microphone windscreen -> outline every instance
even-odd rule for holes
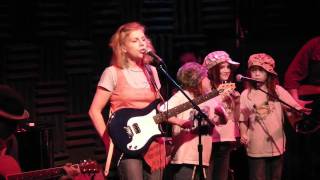
[[[243,77],[241,74],[237,74],[236,76],[236,80],[237,82],[241,82]]]

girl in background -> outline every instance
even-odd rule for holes
[[[197,112],[193,109],[189,109],[169,119],[172,121],[179,121],[173,119],[189,120],[193,123],[190,127],[186,126],[182,127],[173,125],[172,130],[172,144],[173,146],[171,164],[171,169],[173,177],[169,179],[180,180],[186,180],[199,179],[199,173],[203,173],[204,177],[207,175],[206,170],[209,165],[211,150],[210,124],[216,124],[221,122],[225,116],[221,108],[217,105],[216,98],[213,98],[199,105],[203,112],[207,114],[209,118],[209,124],[205,119],[201,122],[205,124],[209,131],[201,135],[201,139],[203,148],[202,156],[203,162],[203,169],[199,169],[199,157],[198,146],[199,140],[198,136],[197,121],[193,122],[195,119],[195,115]],[[177,78],[186,94],[192,99],[201,96],[204,92],[201,84],[205,81],[207,81],[207,69],[195,62],[189,62],[180,67],[177,74]],[[178,91],[164,104],[160,107],[160,111],[165,111],[167,107],[170,109],[188,101],[186,97],[179,91]]]
[[[239,126],[238,126],[240,95],[238,91],[232,91],[232,93],[221,103],[227,113],[228,118],[228,122],[225,124],[218,125],[213,128],[212,135],[212,148],[210,170],[210,179],[217,180],[227,180],[229,171],[230,155],[231,151],[235,148],[236,140],[239,136]],[[208,77],[210,80],[210,86],[206,87],[207,91],[211,91],[211,89],[218,89],[221,84],[228,83],[233,83],[234,71],[239,67],[240,63],[233,61],[228,54],[224,51],[215,51],[208,54],[205,58],[203,64],[208,70]]]

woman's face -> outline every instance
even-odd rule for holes
[[[133,60],[136,59],[142,59],[145,53],[147,46],[147,39],[143,31],[141,30],[135,30],[131,32],[130,32],[128,36],[126,38],[124,43],[122,47],[122,51],[128,55],[126,56]]]
[[[219,77],[221,81],[225,81],[229,80],[229,78],[231,74],[231,70],[230,65],[228,62],[223,62],[219,64]]]
[[[264,82],[266,82],[268,74],[267,75],[267,71],[265,71],[262,67],[256,66],[254,66],[250,68],[250,74],[251,78],[252,78],[259,81]]]

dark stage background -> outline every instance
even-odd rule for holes
[[[162,57],[167,64],[171,75],[175,76],[178,66],[178,55],[184,51],[194,51],[200,59],[213,50],[227,50],[233,59],[242,63],[239,72],[244,73],[248,56],[253,53],[265,52],[273,56],[277,62],[276,69],[282,83],[285,70],[297,51],[308,39],[319,34],[319,16],[320,2],[316,0],[305,1],[273,0],[81,0],[32,0],[28,1],[20,0],[0,0],[0,83],[7,84],[17,89],[25,98],[27,106],[31,113],[30,122],[35,122],[36,127],[28,130],[36,135],[19,137],[24,143],[22,154],[30,151],[30,155],[20,156],[40,164],[35,169],[61,165],[67,162],[76,162],[82,159],[92,158],[103,164],[105,159],[105,152],[104,147],[97,135],[87,114],[88,109],[93,96],[98,79],[105,67],[109,65],[109,61],[111,54],[108,43],[112,33],[122,24],[129,21],[139,21],[146,25],[148,34],[154,43],[158,55]],[[320,171],[319,160],[311,159],[305,154],[319,154],[312,146],[305,147],[306,137],[300,137],[288,126],[286,130],[289,142],[285,170],[285,179],[314,179]],[[235,169],[235,179],[246,179],[246,161],[243,153],[240,148],[234,155],[232,163]],[[30,166],[24,164],[24,170],[29,170]],[[162,78],[163,87],[166,87],[166,80]]]

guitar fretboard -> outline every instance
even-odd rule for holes
[[[26,172],[19,174],[8,175],[6,178],[6,180],[41,180],[45,179],[58,177],[66,173],[62,167],[58,167],[56,168],[51,168],[43,170],[38,170],[34,171]]]
[[[168,110],[169,111],[162,112],[158,114],[153,117],[154,120],[157,124],[163,122],[164,120],[176,115],[184,111],[193,107],[193,106],[189,101],[187,102],[186,102],[173,108]],[[211,90],[213,91],[205,95],[197,97],[198,98],[193,99],[193,100],[197,105],[202,103],[210,99],[211,99],[216,96],[219,95],[220,92],[216,90]]]

